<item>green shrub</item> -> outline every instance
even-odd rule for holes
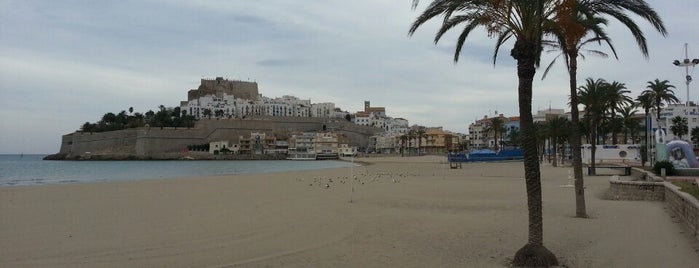
[[[673,165],[670,161],[659,161],[658,163],[657,161],[653,167],[653,170],[655,174],[660,175],[661,173],[661,169],[665,167],[666,173],[666,175],[669,176],[675,175],[676,171]]]

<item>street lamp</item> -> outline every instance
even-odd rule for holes
[[[679,60],[674,60],[673,63],[676,66],[681,67],[685,67],[686,75],[686,81],[687,99],[686,106],[689,106],[689,85],[692,80],[692,78],[689,74],[689,69],[690,65],[693,69],[698,63],[699,65],[699,59],[694,58],[696,59],[690,60],[688,57],[688,45],[689,44],[685,43],[685,59],[681,61]]]

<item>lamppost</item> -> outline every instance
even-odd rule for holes
[[[690,60],[688,57],[688,45],[689,44],[685,43],[685,59],[681,61],[679,60],[674,60],[673,64],[676,66],[681,67],[685,67],[686,75],[686,85],[687,95],[686,106],[689,106],[689,85],[692,80],[692,78],[689,74],[689,69],[690,65],[693,69],[698,63],[699,65],[699,59],[694,58],[696,59]]]

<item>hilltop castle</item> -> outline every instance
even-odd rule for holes
[[[188,91],[188,102],[208,95],[212,95],[223,98],[224,94],[234,96],[235,98],[251,100],[258,100],[259,94],[257,82],[253,82],[234,80],[229,80],[222,77],[217,77],[214,79],[201,79],[201,83],[198,89],[193,89]]]

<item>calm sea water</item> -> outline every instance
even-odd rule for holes
[[[175,178],[260,173],[319,169],[345,167],[349,167],[352,163],[341,161],[291,161],[287,160],[267,161],[246,160],[242,161],[45,161],[41,159],[46,155],[0,155],[0,187],[11,186],[93,182]]]

